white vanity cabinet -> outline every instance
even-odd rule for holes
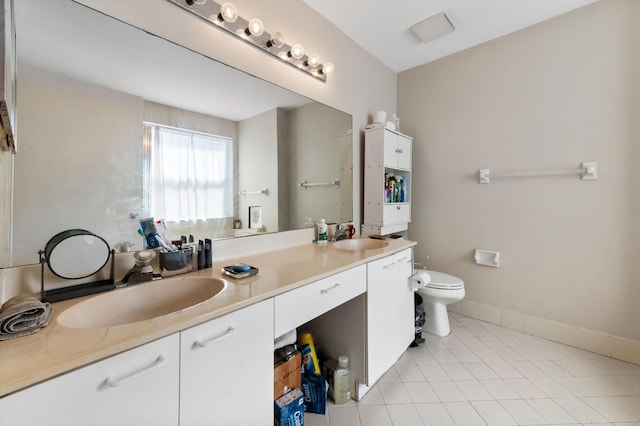
[[[149,426],[176,425],[178,420],[179,355],[178,350],[179,336],[175,334],[95,363],[7,396],[0,398],[0,424],[15,426],[44,426],[63,425],[76,426],[93,425]]]
[[[370,262],[367,266],[367,273],[368,281],[366,303],[367,308],[366,312],[367,324],[366,330],[367,352],[367,382],[370,386],[378,380],[399,358],[415,338],[414,293],[408,279],[411,275],[413,266],[412,249],[407,249],[377,261]]]
[[[363,234],[387,234],[406,230],[411,219],[411,202],[412,174],[411,170],[412,156],[412,138],[401,133],[384,128],[366,129],[365,137],[364,204],[364,215]],[[400,197],[389,197],[387,182],[391,176],[395,182],[403,181],[403,184],[398,183]]]
[[[249,425],[272,424],[273,410],[273,299],[269,299],[186,330],[180,333],[180,426],[223,425]]]
[[[412,249],[408,248],[392,255],[370,262],[366,266],[367,287],[365,293],[340,305],[307,323],[304,328],[312,333],[317,346],[329,357],[336,358],[341,355],[348,355],[350,368],[358,384],[354,392],[355,399],[360,399],[401,356],[415,337],[414,296],[408,279],[412,273],[413,261]]]

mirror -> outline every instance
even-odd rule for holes
[[[51,237],[63,229],[84,228],[104,238],[116,250],[125,242],[133,242],[132,250],[143,248],[143,239],[138,233],[140,219],[151,216],[143,187],[149,176],[144,166],[143,121],[231,138],[233,155],[228,178],[231,187],[229,216],[166,223],[171,238],[192,234],[197,239],[234,237],[302,228],[307,218],[335,223],[353,220],[351,116],[251,76],[69,0],[32,0],[16,3],[17,87],[19,149],[14,161],[13,231],[10,266],[37,263],[37,253]],[[328,184],[303,188],[300,182]]]

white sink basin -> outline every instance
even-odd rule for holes
[[[334,247],[338,249],[355,251],[356,250],[370,250],[383,248],[387,246],[388,242],[383,240],[375,239],[361,238],[363,239],[346,239],[337,241],[333,243]]]
[[[57,320],[60,325],[70,328],[98,328],[126,324],[151,319],[190,308],[212,298],[223,291],[227,285],[225,281],[214,278],[192,277],[166,279],[142,283],[100,294],[70,307],[61,313]]]

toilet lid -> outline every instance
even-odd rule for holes
[[[427,273],[431,276],[431,281],[426,287],[438,289],[442,289],[453,290],[464,288],[464,283],[461,279],[454,276],[439,272],[428,270]]]

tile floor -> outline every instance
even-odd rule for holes
[[[340,406],[329,403],[327,415],[305,414],[305,426],[342,426],[485,425],[640,425],[640,367],[459,315],[450,314],[452,334],[444,338],[422,335],[428,340],[418,348],[409,348],[390,370],[369,391],[361,401],[352,401]]]

